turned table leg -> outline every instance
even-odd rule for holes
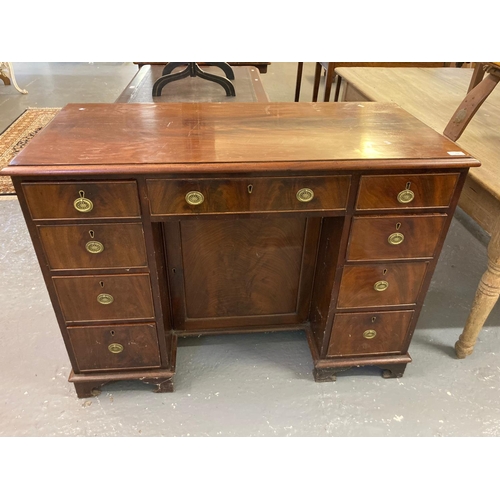
[[[479,334],[488,316],[498,299],[500,294],[500,223],[493,234],[488,247],[488,268],[481,278],[470,313],[463,331],[455,345],[457,357],[461,359],[464,358],[472,353]]]
[[[0,65],[0,79],[7,85],[12,84],[16,90],[23,94],[27,94],[28,91],[19,87],[15,78],[14,71],[11,62],[2,62]]]

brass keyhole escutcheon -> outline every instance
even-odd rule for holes
[[[97,295],[97,300],[100,304],[105,305],[111,304],[114,300],[113,296],[109,294],[104,293]]]
[[[93,202],[87,198],[85,198],[85,192],[83,191],[79,191],[79,193],[80,197],[75,200],[74,203],[74,208],[78,211],[84,213],[90,212],[93,208]]]
[[[301,202],[310,202],[314,197],[314,191],[308,188],[303,188],[298,191],[296,195],[297,199]]]
[[[386,281],[380,280],[382,281],[377,281],[374,285],[374,290],[377,291],[385,291],[388,287],[389,285],[390,284]]]
[[[388,238],[388,240],[389,244],[393,245],[397,245],[401,244],[404,240],[404,236],[402,233],[396,232],[398,233],[392,233]]]
[[[376,336],[377,332],[374,330],[370,329],[363,332],[363,337],[366,339],[372,339]]]
[[[95,254],[101,253],[104,249],[104,245],[100,242],[96,241],[88,241],[85,246],[86,250],[90,253]]]
[[[122,345],[118,343],[113,343],[108,346],[108,350],[112,353],[114,354],[118,354],[122,352],[124,349],[123,345]]]
[[[193,206],[199,205],[203,203],[204,201],[204,197],[202,193],[198,191],[191,191],[186,194],[185,199],[187,203]]]
[[[415,196],[414,192],[410,189],[411,183],[412,182],[408,182],[405,189],[398,193],[397,198],[398,202],[404,204],[409,203],[413,200]]]

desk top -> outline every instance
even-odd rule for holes
[[[339,68],[336,72],[371,101],[382,102],[394,102],[437,131],[442,133],[454,113],[466,95],[473,70],[464,68]],[[482,105],[461,136],[457,143],[481,162],[482,168],[469,171],[470,177],[498,200],[500,200],[500,90],[495,89]]]
[[[62,109],[50,124],[29,143],[1,173],[5,175],[37,175],[67,173],[70,165],[79,173],[96,173],[102,169],[107,173],[147,173],[224,172],[243,173],[252,165],[251,171],[266,170],[345,170],[373,168],[437,168],[479,166],[478,162],[456,145],[394,104],[368,103],[242,103],[165,103],[159,104],[71,104]]]
[[[117,99],[116,103],[187,102],[268,102],[269,99],[265,91],[257,68],[248,66],[240,66],[232,67],[235,78],[232,82],[235,88],[236,96],[226,96],[226,92],[219,84],[196,77],[190,77],[168,83],[162,90],[162,96],[152,97],[152,91],[155,81],[162,76],[163,65],[146,65],[141,68]],[[203,66],[202,70],[221,76],[225,76],[223,71],[218,67]],[[181,68],[173,72],[178,72],[184,68]]]

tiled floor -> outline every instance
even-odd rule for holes
[[[445,243],[410,349],[413,360],[402,379],[382,380],[378,370],[366,368],[346,372],[334,383],[315,384],[312,375],[312,361],[303,333],[293,333],[222,336],[180,340],[174,394],[156,394],[139,382],[124,382],[104,386],[101,396],[85,400],[78,400],[72,385],[67,382],[70,366],[16,197],[0,197],[0,302],[2,306],[0,339],[0,436],[500,436],[500,306],[496,306],[481,335],[474,354],[465,360],[456,360],[453,346],[463,326],[479,280],[485,268],[487,235],[461,211],[457,213]],[[137,69],[132,63],[88,64],[23,63],[15,65],[18,83],[30,92],[26,97],[0,83],[0,129],[4,128],[27,107],[59,107],[68,102],[113,102]],[[292,63],[273,63],[261,79],[272,101],[294,101],[296,64]],[[305,66],[302,100],[310,100],[314,65],[309,63]]]

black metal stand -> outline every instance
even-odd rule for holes
[[[189,77],[199,77],[206,80],[215,82],[221,85],[225,90],[227,96],[236,96],[234,86],[230,80],[230,79],[234,79],[234,73],[230,65],[224,62],[214,62],[206,63],[207,65],[216,66],[223,70],[227,78],[217,75],[204,72],[196,62],[170,62],[164,67],[161,78],[158,78],[154,84],[152,94],[154,96],[161,96],[162,90],[167,83]],[[187,65],[186,69],[177,73],[171,73],[176,67]]]

